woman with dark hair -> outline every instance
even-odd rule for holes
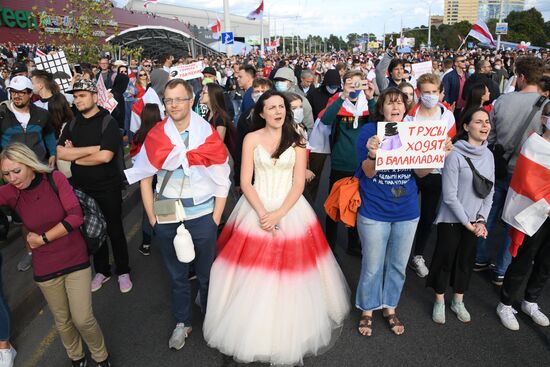
[[[342,273],[329,247],[315,213],[302,195],[305,183],[306,160],[305,141],[296,131],[290,105],[281,92],[265,91],[256,104],[253,116],[253,130],[244,139],[241,175],[241,186],[243,194],[218,239],[219,254],[212,267],[207,309],[203,330],[205,339],[210,346],[245,363],[257,361],[280,365],[300,365],[304,356],[321,353],[331,346],[349,310],[349,291]]]
[[[208,114],[206,119],[216,130],[228,149],[232,156],[234,156],[235,150],[236,131],[231,121],[225,105],[224,95],[224,91],[222,87],[215,83],[209,83],[204,85],[200,98],[200,103],[204,104],[208,106]]]
[[[50,99],[48,103],[48,111],[50,114],[51,122],[54,128],[55,132],[56,139],[58,139],[65,124],[69,122],[73,119],[74,115],[64,95],[60,93],[55,93]]]
[[[135,134],[131,143],[130,154],[133,159],[139,152],[149,132],[161,119],[160,109],[156,103],[147,103],[143,108],[141,115],[141,124],[139,129]],[[142,243],[139,248],[140,253],[146,256],[150,255],[150,249],[153,230],[149,222],[147,215],[144,210],[142,220]],[[152,190],[156,185],[156,175],[153,179]]]
[[[383,137],[377,136],[377,123],[368,123],[361,129],[356,145],[359,168],[356,173],[360,183],[359,188],[361,203],[357,216],[357,226],[362,248],[362,264],[355,304],[362,312],[358,327],[359,333],[365,336],[372,336],[373,311],[381,309],[391,331],[397,335],[404,334],[405,328],[395,313],[405,280],[406,268],[420,214],[419,209],[416,183],[413,172],[419,177],[427,176],[432,170],[424,169],[376,170],[375,163],[377,152],[381,145]],[[381,93],[376,105],[376,120],[392,123],[389,127],[397,131],[398,125],[402,123],[406,112],[407,95],[396,88],[388,88]],[[448,137],[444,150],[450,151],[453,145]]]
[[[489,112],[491,111],[493,105],[488,104],[490,97],[490,92],[488,88],[483,84],[475,84],[470,90],[466,98],[465,102],[465,106],[463,109],[463,117],[467,111],[473,109],[478,108],[482,108]],[[462,129],[463,125],[459,127]]]
[[[114,98],[118,103],[115,109],[111,113],[112,117],[117,121],[120,129],[124,129],[125,115],[125,105],[124,94],[128,86],[129,80],[128,75],[121,73],[117,73],[112,85],[111,92]]]
[[[445,290],[450,285],[454,292],[451,309],[457,316],[459,320],[465,323],[470,322],[471,317],[464,304],[463,297],[468,287],[474,264],[478,238],[488,236],[485,222],[491,208],[494,189],[494,157],[486,145],[491,128],[488,113],[482,108],[478,107],[465,111],[463,119],[462,133],[458,135],[453,150],[446,159],[442,174],[442,197],[434,223],[437,225],[437,241],[426,285],[434,289],[435,295],[432,317],[433,321],[440,324],[445,324]],[[484,192],[477,192],[474,182],[479,174],[491,182]]]

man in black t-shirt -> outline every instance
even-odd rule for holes
[[[116,121],[109,115],[108,111],[97,106],[97,89],[94,81],[86,80],[79,80],[75,84],[71,92],[74,96],[74,103],[77,110],[75,123],[67,123],[59,139],[57,150],[59,159],[71,161],[72,181],[75,187],[79,188],[96,200],[107,222],[107,233],[109,237],[114,257],[120,290],[125,293],[133,289],[129,274],[130,270],[129,265],[127,244],[123,229],[122,216],[121,174],[117,164],[117,160],[122,137]],[[92,291],[96,291],[111,277],[111,267],[109,263],[109,248],[105,243],[94,256],[94,266],[96,274],[92,282]]]

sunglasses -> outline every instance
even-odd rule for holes
[[[147,74],[141,73],[139,75],[140,77],[147,76]]]

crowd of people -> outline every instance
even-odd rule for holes
[[[312,206],[327,199],[319,195],[319,182],[327,165],[330,196],[337,193],[345,180],[354,178],[353,200],[361,201],[347,231],[346,254],[361,257],[361,272],[354,303],[360,314],[357,329],[361,336],[373,335],[373,311],[381,310],[388,328],[397,336],[406,332],[397,310],[408,266],[434,290],[432,321],[444,325],[446,317],[445,292],[452,290],[450,309],[462,323],[472,322],[465,298],[473,271],[490,271],[492,283],[502,288],[495,309],[506,329],[519,330],[515,304],[541,327],[550,323],[536,302],[550,274],[550,57],[547,51],[526,52],[481,50],[451,51],[440,50],[398,54],[392,46],[387,50],[357,53],[339,52],[311,55],[259,55],[179,57],[167,54],[154,59],[114,60],[102,55],[95,65],[81,63],[75,66],[70,91],[62,92],[50,73],[37,69],[19,53],[4,53],[0,82],[0,162],[4,186],[0,186],[1,224],[6,234],[9,223],[19,221],[27,250],[17,266],[20,271],[30,269],[52,312],[59,335],[73,366],[87,367],[84,341],[98,367],[112,366],[103,336],[92,310],[92,295],[116,273],[121,293],[132,291],[127,241],[121,221],[124,186],[139,182],[143,209],[141,255],[150,256],[152,246],[158,248],[171,281],[172,309],[175,325],[167,346],[179,351],[192,331],[192,281],[196,279],[200,309],[205,315],[203,330],[207,344],[240,362],[261,362],[286,365],[301,364],[304,357],[320,354],[333,345],[351,308],[350,290],[338,262],[343,255],[337,245],[339,221],[327,214],[324,230]],[[378,150],[390,142],[377,134],[377,121],[393,125],[442,121],[446,127],[443,168],[376,170]],[[17,353],[10,343],[10,319],[6,299],[0,291],[0,367],[11,367]],[[96,206],[106,227],[97,248],[91,249],[89,232],[81,229],[88,217],[83,197]],[[199,61],[203,63],[202,78],[187,80],[170,78],[170,67]],[[104,85],[117,104],[111,112],[98,103],[98,86]],[[431,60],[432,72],[415,75],[413,64]],[[430,265],[424,257],[433,231],[437,237]],[[131,168],[124,161],[125,146],[132,157]],[[498,230],[502,218],[508,230]]]

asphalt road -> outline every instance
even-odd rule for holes
[[[404,335],[396,336],[392,334],[379,312],[375,313],[373,337],[361,337],[356,329],[360,311],[353,309],[346,322],[341,335],[334,347],[323,355],[305,359],[304,366],[525,366],[550,366],[550,329],[537,326],[521,311],[517,314],[521,329],[516,332],[509,331],[502,326],[495,311],[498,301],[498,288],[492,285],[487,274],[473,274],[469,292],[465,295],[465,303],[472,316],[472,323],[461,324],[447,306],[447,324],[438,326],[431,319],[433,292],[425,287],[425,281],[409,270],[405,286],[397,312],[406,328]],[[137,206],[126,218],[125,223],[129,244],[134,288],[129,294],[121,294],[114,277],[93,295],[94,310],[105,335],[114,367],[232,366],[236,364],[205,344],[201,330],[202,318],[197,306],[194,310],[193,332],[183,349],[177,352],[168,349],[168,339],[174,326],[170,308],[169,283],[158,249],[154,248],[151,256],[145,258],[137,250],[141,240],[141,207]],[[70,364],[53,325],[51,314],[46,307],[23,331],[14,343],[19,352],[15,367],[62,367]],[[348,255],[339,247],[342,269],[353,292],[359,279],[360,259]],[[550,287],[547,287],[538,304],[550,314]],[[346,240],[342,227],[339,239],[341,246]],[[431,258],[433,244],[427,248],[427,257]],[[321,214],[319,204],[316,211]]]

